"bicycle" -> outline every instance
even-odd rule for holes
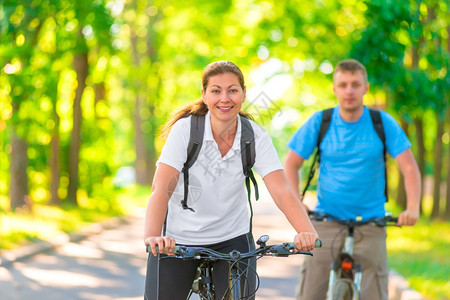
[[[372,224],[376,226],[384,227],[389,226],[396,226],[397,220],[399,219],[388,214],[384,217],[370,219],[363,221],[359,218],[347,220],[343,219],[340,219],[328,214],[311,211],[309,213],[311,219],[318,221],[333,221],[346,226],[347,228],[347,235],[346,235],[343,248],[338,255],[332,264],[329,276],[329,281],[327,293],[327,300],[359,300],[362,277],[362,267],[360,264],[356,264],[353,258],[354,236],[354,230],[356,226],[360,226],[368,224]]]
[[[269,235],[263,235],[256,242],[259,248],[245,253],[234,250],[227,254],[219,252],[203,247],[197,247],[175,246],[173,253],[174,255],[163,256],[161,259],[195,259],[200,261],[196,278],[193,283],[191,290],[186,298],[189,300],[193,293],[199,294],[201,300],[207,300],[216,299],[214,289],[212,282],[212,270],[214,262],[220,260],[228,261],[230,266],[229,268],[230,280],[229,289],[222,299],[231,299],[235,300],[248,298],[253,296],[259,288],[260,282],[258,275],[251,265],[245,261],[251,258],[259,259],[265,256],[286,257],[298,254],[308,255],[313,256],[311,252],[297,250],[293,242],[286,242],[281,244],[267,245],[269,239]],[[243,298],[241,293],[240,278],[242,278],[248,268],[252,268],[256,275],[257,281],[256,287],[252,294]],[[316,240],[315,247],[321,247],[322,243],[320,240]],[[239,263],[245,266],[244,271],[239,268]],[[148,245],[146,247],[147,252],[151,251]]]

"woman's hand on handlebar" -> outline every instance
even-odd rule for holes
[[[295,235],[294,240],[295,245],[298,250],[303,251],[311,251],[314,249],[315,245],[315,241],[319,239],[317,233],[311,232],[302,232],[300,233]]]
[[[171,238],[167,236],[155,236],[151,237],[148,237],[143,240],[145,244],[150,246],[151,248],[151,253],[155,256],[159,253],[164,253],[169,255],[173,255],[172,253],[174,249],[175,245],[175,239]]]

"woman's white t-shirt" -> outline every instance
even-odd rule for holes
[[[178,244],[203,245],[212,244],[228,240],[249,232],[249,210],[240,151],[241,122],[239,117],[237,131],[233,145],[226,155],[222,157],[212,134],[209,111],[205,117],[205,129],[202,147],[197,159],[189,171],[189,189],[187,205],[195,211],[183,209],[181,204],[184,194],[184,175],[180,172],[176,188],[169,201],[168,208],[166,235],[175,239]],[[179,119],[172,127],[157,163],[165,163],[181,172],[187,157],[187,150],[190,134],[191,117]],[[283,168],[270,138],[266,131],[260,126],[251,121],[255,137],[255,163],[253,168],[263,179],[267,174]]]

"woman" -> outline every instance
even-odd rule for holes
[[[227,61],[219,61],[210,64],[205,68],[202,79],[202,99],[185,107],[166,124],[163,134],[169,132],[160,157],[158,161],[150,198],[147,206],[144,241],[151,247],[147,268],[145,299],[185,299],[188,293],[195,275],[198,262],[191,260],[166,259],[160,260],[156,247],[170,251],[174,249],[175,243],[190,246],[202,246],[227,253],[234,249],[246,253],[255,247],[250,229],[249,218],[240,151],[241,120],[238,116],[250,117],[239,110],[246,98],[246,90],[242,73],[236,65]],[[285,215],[298,234],[293,238],[298,250],[311,251],[318,236],[309,219],[301,203],[291,191],[275,149],[267,133],[259,126],[251,122],[255,137],[255,149],[256,155],[254,169],[263,179],[266,186],[276,204]],[[179,205],[183,198],[183,179],[179,180],[180,173],[187,158],[187,150],[190,133],[190,115],[205,115],[205,124],[203,144],[197,160],[189,170],[190,187],[188,197],[189,210],[185,205]],[[221,299],[228,286],[228,262],[217,262],[214,267],[213,280],[217,298]],[[253,287],[245,286],[249,281],[242,281],[243,290],[250,294],[254,292]],[[248,274],[250,282],[255,282],[255,274]],[[165,235],[161,234],[166,219]]]

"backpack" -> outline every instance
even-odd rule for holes
[[[303,198],[308,188],[316,170],[318,165],[320,164],[320,145],[329,127],[334,108],[329,108],[322,111],[322,118],[320,127],[316,149],[317,149],[314,156],[313,161],[308,178],[307,182],[302,192]],[[386,201],[388,201],[387,173],[386,166],[386,154],[385,135],[383,126],[381,118],[381,114],[379,110],[369,109],[372,122],[375,130],[378,136],[383,144],[383,156],[385,167],[385,191]]]
[[[250,216],[250,230],[251,228],[251,222],[253,215],[253,211],[251,203],[251,195],[250,180],[254,186],[256,200],[259,200],[258,186],[252,170],[255,160],[255,140],[252,126],[249,120],[243,116],[239,115],[241,122],[241,139],[240,143],[241,147],[241,159],[243,167],[243,172],[245,176],[245,182],[251,215]],[[194,212],[194,210],[187,205],[189,181],[189,168],[194,164],[197,159],[202,146],[205,126],[205,116],[191,115],[191,120],[190,137],[187,149],[187,159],[183,167],[182,172],[184,176],[184,197],[181,202],[183,209],[187,209]]]

